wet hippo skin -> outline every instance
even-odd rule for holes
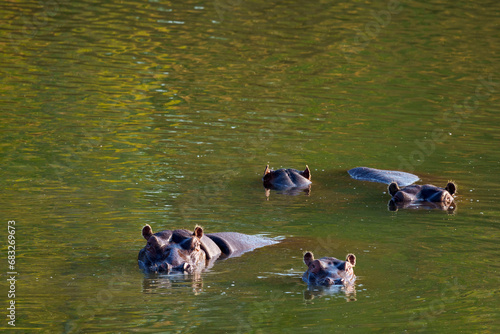
[[[304,262],[308,268],[306,272],[303,275],[303,281],[309,285],[318,286],[347,285],[353,285],[356,277],[352,268],[356,265],[356,258],[354,254],[348,254],[345,261],[337,259],[333,257],[323,257],[319,259],[314,259],[314,256],[312,252],[306,252],[304,255]]]
[[[140,250],[138,257],[138,264],[141,269],[146,272],[163,272],[167,273],[175,271],[191,273],[195,271],[200,271],[207,267],[210,267],[216,259],[232,257],[238,256],[253,249],[270,245],[278,242],[268,238],[243,234],[235,232],[222,232],[218,233],[204,234],[203,228],[196,226],[193,232],[184,229],[174,230],[165,230],[157,233],[153,233],[151,226],[147,225],[142,228],[142,235],[147,241],[146,246]]]
[[[267,164],[263,177],[263,184],[266,189],[283,190],[294,189],[292,188],[304,189],[308,188],[311,183],[311,175],[309,167],[306,165],[305,171],[301,171],[294,169],[285,169],[271,170]]]
[[[406,186],[414,183],[419,180],[419,177],[413,174],[397,171],[387,170],[383,170],[365,167],[357,167],[348,171],[349,175],[353,178],[359,180],[389,184],[392,182],[396,182],[398,184],[402,186]]]
[[[414,203],[423,202],[440,203],[444,207],[448,207],[453,203],[454,199],[452,195],[456,193],[457,186],[453,182],[449,182],[445,188],[441,188],[433,185],[412,185],[400,188],[396,182],[392,182],[388,188],[388,192],[392,197],[391,201],[397,204],[404,203]]]

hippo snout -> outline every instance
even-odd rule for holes
[[[161,262],[163,263],[157,263],[150,266],[149,269],[150,272],[162,273],[181,272],[188,272],[192,271],[192,266],[188,263],[184,263],[176,266],[172,266],[172,265],[166,262]]]
[[[172,270],[172,266],[168,263],[164,262],[160,263],[155,263],[149,266],[149,268],[148,268],[150,272],[163,273],[168,273]]]
[[[343,285],[344,283],[344,279],[336,277],[332,277],[332,276],[336,276],[335,274],[329,273],[325,271],[318,274],[316,274],[310,273],[305,281],[309,284],[312,285],[322,286]]]
[[[343,285],[344,283],[344,279],[340,278],[339,278],[335,280],[331,279],[328,280],[328,284],[331,285]]]

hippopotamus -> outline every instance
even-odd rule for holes
[[[172,230],[165,230],[160,232],[154,233],[150,225],[145,225],[142,230],[142,235],[147,241],[146,246],[140,250],[138,257],[138,264],[141,269],[146,272],[161,272],[165,273],[176,272],[192,273],[210,267],[216,259],[220,259],[238,256],[254,249],[270,245],[278,242],[264,237],[248,235],[235,232],[224,232],[205,234],[202,227],[196,226],[193,232],[184,229]]]
[[[318,259],[314,259],[314,256],[312,252],[305,252],[303,260],[308,268],[302,277],[303,281],[310,285],[324,286],[341,285],[345,286],[354,284],[356,276],[355,276],[352,268],[356,265],[356,259],[355,255],[350,253],[346,256],[346,260],[343,261],[333,257],[325,257]]]
[[[267,164],[263,177],[263,184],[266,189],[272,189],[280,191],[288,191],[292,193],[296,191],[307,190],[311,184],[311,175],[309,167],[306,164],[306,168],[303,172],[295,169],[285,169],[271,170]]]
[[[388,192],[392,197],[391,201],[397,206],[399,204],[404,207],[411,203],[411,205],[419,205],[426,202],[433,203],[437,203],[436,207],[447,209],[450,207],[454,200],[452,195],[456,193],[457,186],[453,182],[449,182],[445,188],[441,188],[430,184],[422,185],[412,185],[400,188],[396,182],[392,182],[388,187]]]
[[[389,170],[383,170],[365,167],[357,167],[348,171],[352,178],[360,180],[389,184],[388,190],[392,197],[388,204],[389,211],[396,211],[401,208],[415,208],[432,209],[436,208],[453,212],[455,208],[452,195],[456,192],[456,185],[451,182],[444,189],[431,185],[413,185],[413,183],[419,180],[418,176],[409,173]],[[401,190],[399,186],[403,187]]]
[[[356,167],[348,171],[349,175],[353,178],[359,180],[389,184],[393,181],[402,186],[406,186],[414,183],[418,181],[419,177],[413,174],[397,171],[387,170],[383,170],[365,167]]]
[[[450,203],[438,202],[417,201],[411,202],[395,202],[392,198],[388,203],[388,211],[397,211],[401,209],[423,209],[430,210],[435,209],[439,210],[446,211],[450,214],[454,213],[457,207],[456,203],[454,201]]]

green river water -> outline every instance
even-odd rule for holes
[[[0,8],[0,155],[1,241],[2,257],[0,293],[3,331],[27,333],[499,333],[499,298],[500,132],[500,7],[499,1],[231,1],[227,0],[170,2],[161,0],[95,1],[4,1]],[[200,276],[147,276],[137,268],[137,254],[145,244],[140,228],[149,223],[155,231],[203,226],[206,232],[231,231],[268,236],[282,242],[218,263]],[[390,198],[385,185],[351,179],[346,171],[358,165],[416,173],[422,181],[444,187],[449,179],[457,183],[456,211],[402,209],[394,213],[386,207]],[[350,252],[357,255],[355,291],[309,289],[300,277],[306,268],[301,259],[305,250],[342,259]],[[287,195],[272,191],[267,198],[261,180],[266,163],[273,168],[311,168],[313,182],[310,194]],[[15,221],[15,266],[8,267],[8,221]],[[15,298],[9,295],[13,286],[6,280],[16,271]],[[10,301],[15,301],[15,323],[8,318]]]

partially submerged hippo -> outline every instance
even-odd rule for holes
[[[142,235],[147,241],[146,246],[139,252],[138,261],[139,267],[146,272],[163,272],[168,273],[172,271],[192,273],[211,266],[216,259],[221,258],[235,257],[253,249],[277,243],[277,241],[262,237],[249,235],[233,232],[224,232],[208,234],[204,234],[203,230],[200,226],[195,227],[194,232],[182,229],[176,230],[165,230],[157,233],[153,233],[151,226],[147,225],[142,228]]]
[[[391,202],[397,206],[407,207],[410,203],[413,205],[418,205],[424,202],[436,203],[440,204],[437,207],[444,209],[448,209],[454,201],[453,194],[455,194],[457,187],[453,182],[449,182],[445,188],[437,187],[433,185],[412,185],[400,188],[396,182],[392,182],[388,188],[388,192],[392,197]]]
[[[418,176],[409,173],[389,170],[382,170],[365,167],[357,167],[348,171],[352,178],[360,180],[383,183],[389,184],[388,190],[392,197],[388,205],[389,211],[396,211],[402,208],[415,208],[432,209],[436,208],[453,212],[455,207],[452,195],[456,192],[456,185],[451,182],[444,189],[431,185],[413,185],[413,183],[419,180]],[[403,188],[399,188],[400,184]]]
[[[325,257],[318,259],[314,259],[314,256],[312,252],[306,252],[304,255],[304,262],[308,267],[307,271],[303,274],[302,280],[309,285],[329,286],[336,285],[352,285],[354,282],[356,277],[352,269],[355,265],[356,259],[355,255],[350,253],[346,257],[346,262],[332,257]]]
[[[311,175],[309,167],[306,164],[306,168],[303,172],[295,169],[285,169],[271,170],[267,164],[263,177],[263,184],[266,189],[272,189],[281,191],[290,190],[303,190],[308,189],[311,183]]]

